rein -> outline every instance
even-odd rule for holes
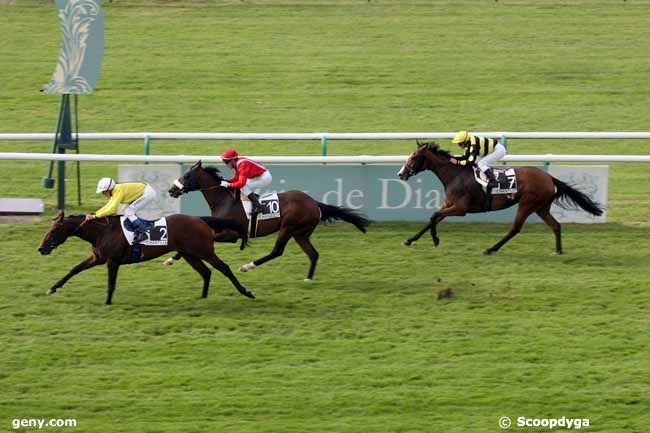
[[[216,185],[214,186],[201,188],[200,187],[198,191],[202,191],[201,192],[214,189],[221,188],[221,185]],[[226,188],[226,189],[233,199],[235,198],[235,194],[231,188]]]
[[[107,222],[103,223],[96,220],[98,219],[88,220],[84,219],[75,229],[73,232],[73,234],[77,233],[86,223],[91,222],[98,224],[102,226],[107,226],[110,224],[107,217],[102,217],[101,219],[105,220]]]

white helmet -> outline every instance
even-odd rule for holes
[[[112,178],[104,177],[98,182],[96,193],[102,193],[113,188],[114,187],[116,183],[115,182]]]

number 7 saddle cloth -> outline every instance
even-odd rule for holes
[[[511,167],[503,167],[499,168],[493,167],[492,170],[499,186],[493,187],[491,193],[492,195],[499,194],[513,194],[517,192],[517,186],[515,169]],[[482,186],[485,192],[488,182],[488,180],[485,174],[480,171],[477,166],[474,169],[474,176],[476,181]]]

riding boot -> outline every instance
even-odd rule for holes
[[[262,212],[263,208],[260,202],[259,203],[259,198],[257,194],[255,193],[251,193],[246,197],[248,197],[252,204],[251,215],[254,215]]]
[[[491,168],[487,168],[489,169],[485,170],[485,175],[487,176],[488,180],[488,188],[492,189],[493,188],[498,185],[498,183],[496,177],[494,177],[494,173]]]
[[[140,243],[145,240],[147,239],[146,229],[144,223],[139,218],[132,222],[134,229],[134,236],[133,243],[136,244]]]
[[[488,179],[488,189],[491,189],[499,185],[495,177],[493,170],[491,168],[487,168],[489,169],[486,169],[485,173]]]
[[[498,182],[497,182],[492,169],[488,168],[484,173],[488,179],[488,183],[486,187],[485,195],[484,206],[485,211],[490,211],[492,206],[492,189],[498,186]]]

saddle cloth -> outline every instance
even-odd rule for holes
[[[505,167],[501,168],[492,168],[494,174],[499,186],[492,188],[491,195],[500,194],[513,194],[517,192],[517,186],[515,169],[510,167]],[[482,186],[484,190],[486,189],[488,182],[486,175],[477,168],[475,168],[474,173],[475,180]]]
[[[278,218],[281,216],[279,199],[277,193],[272,193],[259,198],[263,211],[257,215],[257,221]],[[243,193],[241,196],[246,216],[250,222],[252,204],[248,198]]]
[[[146,228],[147,238],[146,240],[140,243],[141,245],[156,246],[166,246],[168,243],[168,233],[166,219],[163,217],[154,221],[143,220]],[[132,223],[125,217],[121,215],[120,220],[123,233],[130,246],[133,245],[133,241],[134,235]]]

